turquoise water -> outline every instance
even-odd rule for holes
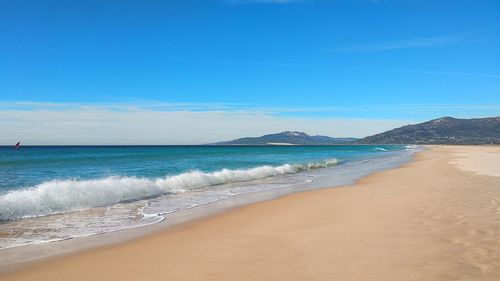
[[[300,164],[316,162],[334,158],[345,161],[380,155],[383,150],[396,151],[404,148],[400,146],[350,146],[341,146],[38,146],[22,147],[17,150],[10,147],[0,147],[0,194],[8,191],[32,186],[55,179],[93,179],[112,176],[130,176],[150,178],[181,174],[193,170],[197,170],[205,172],[212,172],[224,169],[247,169],[265,165],[278,166],[286,164]]]
[[[18,150],[11,147],[0,147],[0,220],[3,233],[16,233],[12,237],[0,238],[0,248],[55,240],[110,231],[156,223],[164,219],[166,214],[243,194],[298,184],[314,180],[320,170],[331,169],[353,173],[357,166],[370,160],[395,157],[408,149],[404,146],[360,146],[340,145],[336,146],[44,146],[22,147]],[[343,170],[336,168],[349,167]]]

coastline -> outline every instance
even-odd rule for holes
[[[248,148],[204,147],[181,147],[173,146],[154,148],[142,146],[138,149],[107,147],[83,148],[55,148],[30,151],[28,155],[44,155],[32,160],[37,163],[33,168],[21,171],[26,176],[4,181],[0,187],[0,251],[15,247],[53,242],[154,225],[181,211],[234,197],[253,196],[267,190],[288,189],[292,192],[308,189],[313,185],[319,188],[348,184],[367,174],[393,167],[398,158],[407,158],[416,149],[399,146],[380,147],[376,146],[308,146],[276,149],[270,146]],[[103,166],[95,161],[81,162],[77,161],[65,168],[59,169],[64,163],[58,159],[54,167],[58,175],[47,176],[43,169],[43,162],[52,159],[78,158],[82,152],[93,160],[96,154],[110,161],[103,161]],[[118,151],[124,158],[142,156],[134,164],[137,172],[129,172],[127,163],[117,163],[114,156]],[[166,164],[154,162],[158,154],[171,160]],[[233,154],[242,152],[245,156],[241,161],[232,162]],[[10,158],[21,166],[24,160],[16,159],[17,154],[10,151]],[[6,169],[7,175],[16,175],[20,170]],[[179,170],[175,164],[178,160],[184,166]],[[156,163],[152,172],[150,163]],[[104,171],[99,177],[96,171]],[[272,196],[262,196],[268,199]]]
[[[274,200],[263,201],[178,224],[166,230],[160,229],[149,235],[136,238],[125,243],[95,248],[17,268],[21,270],[0,275],[1,280],[88,280],[91,275],[107,280],[163,280],[169,277],[175,280],[322,280],[333,278],[343,280],[486,280],[499,274],[500,253],[494,249],[500,249],[500,227],[497,222],[500,215],[500,193],[498,178],[462,171],[452,163],[458,153],[467,154],[463,147],[435,147],[416,155],[414,160],[401,167],[372,174],[351,185],[290,194]],[[488,149],[498,153],[499,147],[471,147],[472,151]],[[123,268],[124,263],[135,265]]]
[[[0,273],[16,271],[32,264],[92,249],[124,243],[158,232],[168,230],[174,227],[200,220],[206,217],[233,210],[243,206],[263,201],[276,199],[290,194],[328,188],[334,188],[355,183],[360,179],[368,175],[400,166],[411,161],[415,153],[422,148],[398,152],[393,155],[345,163],[338,166],[316,170],[314,174],[314,180],[273,188],[238,194],[234,196],[166,214],[160,214],[165,218],[158,222],[134,227],[124,228],[119,230],[54,240],[40,243],[33,243],[0,249]]]

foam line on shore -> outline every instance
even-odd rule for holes
[[[0,220],[13,220],[25,218],[42,216],[107,206],[120,203],[134,201],[163,195],[171,193],[180,193],[191,190],[229,183],[249,181],[269,177],[334,166],[338,163],[338,159],[330,159],[319,162],[300,164],[287,164],[279,166],[263,166],[247,169],[224,169],[210,173],[199,171],[191,171],[177,175],[151,179],[135,177],[119,177],[115,176],[98,179],[82,180],[77,179],[55,180],[47,181],[35,186],[13,191],[0,196]]]

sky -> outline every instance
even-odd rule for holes
[[[460,0],[228,0],[113,1],[75,0],[70,1],[0,0],[0,144],[12,144],[20,140],[26,144],[197,144],[289,130],[340,137],[361,137],[403,125],[445,116],[468,118],[500,115],[500,1]]]

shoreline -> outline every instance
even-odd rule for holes
[[[255,223],[260,221],[269,221],[270,219],[273,222],[272,224],[262,223],[264,229],[274,229],[276,227],[291,228],[292,233],[298,232],[301,233],[299,240],[295,240],[290,237],[294,245],[295,243],[302,241],[300,244],[305,247],[305,252],[312,252],[311,259],[318,259],[318,264],[324,264],[324,260],[319,258],[322,255],[330,256],[332,253],[323,253],[321,248],[315,248],[314,251],[307,250],[308,248],[301,244],[303,242],[301,239],[309,239],[308,235],[304,236],[304,232],[307,229],[316,229],[313,233],[310,233],[313,240],[316,236],[321,236],[320,239],[324,243],[329,240],[323,241],[324,238],[321,227],[316,229],[318,226],[322,226],[326,222],[330,221],[328,224],[332,229],[328,229],[329,234],[339,235],[346,239],[350,237],[343,237],[342,233],[334,231],[336,222],[339,224],[338,227],[346,227],[344,232],[348,233],[350,230],[355,236],[360,234],[354,230],[357,228],[363,228],[364,231],[368,231],[387,243],[394,243],[393,241],[387,241],[387,238],[383,236],[378,237],[382,233],[387,230],[375,228],[377,231],[374,231],[373,225],[371,230],[369,227],[371,222],[365,221],[368,218],[362,216],[374,217],[371,213],[357,213],[364,210],[359,210],[361,207],[351,206],[359,203],[357,198],[367,206],[365,208],[372,208],[377,206],[372,206],[374,203],[367,200],[366,195],[373,196],[375,199],[378,196],[390,203],[395,200],[396,203],[392,203],[385,207],[394,207],[392,204],[404,209],[405,206],[398,202],[398,200],[409,200],[405,198],[406,195],[392,185],[391,185],[391,177],[400,177],[400,180],[406,179],[397,174],[409,173],[415,177],[414,180],[424,180],[417,177],[426,178],[428,175],[413,175],[418,172],[417,170],[427,169],[428,172],[433,172],[429,167],[423,167],[422,162],[428,165],[438,163],[434,168],[447,164],[438,172],[450,175],[450,178],[441,179],[440,177],[438,180],[449,181],[457,180],[458,177],[462,181],[468,179],[469,183],[480,182],[487,187],[493,185],[493,188],[498,186],[498,180],[489,176],[479,176],[469,172],[463,172],[449,163],[453,157],[450,152],[445,150],[453,150],[453,147],[432,147],[430,151],[421,152],[414,156],[414,160],[398,168],[377,172],[362,178],[354,184],[341,186],[342,187],[319,189],[305,192],[293,193],[280,197],[277,199],[270,199],[252,204],[226,209],[206,217],[195,219],[189,222],[181,223],[167,229],[164,228],[142,237],[131,238],[124,243],[115,244],[89,249],[66,255],[66,258],[55,257],[10,269],[15,271],[22,270],[16,272],[0,275],[0,279],[7,278],[6,280],[28,280],[28,279],[22,279],[28,277],[42,280],[47,280],[47,276],[50,276],[51,270],[64,265],[81,270],[89,270],[84,263],[74,261],[82,259],[85,260],[111,255],[115,258],[121,259],[125,263],[127,258],[132,259],[130,255],[131,248],[138,252],[135,254],[154,264],[159,262],[151,260],[151,249],[155,252],[155,249],[150,247],[160,242],[171,247],[170,249],[177,249],[176,254],[183,257],[186,253],[193,253],[195,249],[190,249],[190,242],[198,243],[197,240],[193,240],[193,237],[203,237],[205,234],[216,242],[216,244],[222,248],[228,247],[219,241],[221,239],[228,243],[228,238],[221,234],[217,233],[217,230],[225,230],[234,235],[237,235],[229,238],[229,242],[232,242],[232,239],[239,241],[239,247],[242,239],[246,243],[256,246],[256,249],[267,253],[267,248],[273,248],[275,251],[285,251],[281,257],[293,263],[292,261],[296,261],[298,254],[294,252],[286,252],[284,249],[290,250],[290,243],[284,243],[278,248],[275,247],[273,240],[258,240],[263,243],[265,247],[254,245],[256,233],[251,231],[256,231],[255,229],[248,229],[248,226],[241,221]],[[283,280],[287,278],[280,279],[278,275],[273,275],[270,271],[265,271],[271,275],[260,276],[258,272],[253,272],[259,269],[255,268],[253,270],[240,263],[232,264],[231,259],[229,261],[232,265],[241,270],[233,269],[230,270],[225,267],[216,270],[218,275],[228,277],[226,274],[245,271],[250,277],[260,277],[266,279],[266,277],[272,276],[268,279]],[[367,229],[364,229],[367,225],[355,225],[353,229],[349,222],[344,220],[343,213],[347,212],[346,217],[349,217],[348,210],[362,217],[355,217],[364,221],[364,223],[369,225]],[[172,264],[166,266],[173,271],[169,271],[169,275],[183,280],[190,280],[189,275],[195,273],[189,271],[184,271],[186,276],[184,276]],[[243,254],[237,251],[236,254],[231,246],[227,250],[232,253],[231,258],[239,257],[244,259],[253,257],[253,247],[246,248]],[[334,208],[337,212],[329,213],[327,209],[323,209],[323,197],[326,197],[345,207],[345,210],[337,206],[328,206]],[[218,248],[213,248],[205,244],[199,246],[202,248],[208,248],[216,252],[213,254],[212,259],[224,261],[226,265],[229,257],[225,256],[224,253],[218,253],[219,251],[214,250]],[[201,270],[197,275],[213,271],[213,267],[206,266],[211,264],[210,260],[203,260],[199,263],[204,270]],[[171,254],[163,253],[154,257],[160,257],[177,264],[177,266],[188,266],[188,265],[178,261],[171,260]],[[108,281],[121,275],[108,275],[106,268],[99,268],[99,273],[106,274]],[[261,235],[266,236],[267,231],[269,235],[279,240],[281,236],[269,230],[264,231]],[[425,241],[420,241],[420,236],[412,237],[422,244],[432,244],[435,241],[428,241],[427,235]],[[271,257],[274,257],[271,252],[269,257],[271,263],[274,262],[277,268],[285,265],[280,263]],[[426,228],[426,221],[420,220],[416,225],[411,225],[412,230],[417,226]],[[374,212],[383,212],[388,218],[392,218],[395,215],[391,213],[386,214],[377,207],[371,210]],[[315,275],[308,275],[306,272],[301,271],[298,274],[304,278],[309,277],[309,279],[319,279],[313,278]],[[486,233],[490,233],[490,236],[498,237],[498,229],[490,229]],[[487,270],[483,272],[494,273],[498,272],[498,267],[486,267]],[[326,211],[329,215],[334,215],[338,220],[331,221],[323,215]],[[446,243],[449,248],[453,244],[462,245],[460,244],[463,239],[456,238],[455,242]],[[405,190],[424,198],[427,194],[421,194],[417,192],[420,190]],[[312,218],[318,220],[317,223],[302,219],[313,214]],[[318,205],[304,206],[304,201],[318,202]],[[298,209],[309,210],[311,207],[310,214],[297,212],[293,207]],[[490,259],[496,261],[500,251],[493,251],[493,258]],[[356,253],[355,249],[346,249],[344,254],[351,254]],[[242,228],[242,231],[227,223],[228,220]],[[330,269],[320,267],[313,270],[330,272]],[[299,221],[302,226],[292,227],[289,224]],[[494,191],[488,190],[496,200],[500,193],[495,194]],[[343,276],[346,278],[342,280],[351,280],[352,274],[347,274]],[[112,268],[116,264],[114,261],[105,262]],[[429,218],[433,219],[437,212],[429,214],[425,213]],[[387,191],[391,191],[398,194],[392,195],[391,194],[380,194]],[[139,263],[139,268],[150,267],[151,266]],[[427,212],[423,206],[417,206],[422,212]],[[409,246],[402,240],[398,242],[403,243],[402,245],[406,247]],[[383,222],[384,215],[376,219]],[[284,233],[278,232],[285,237],[288,237],[287,232]],[[365,243],[366,237],[357,242]],[[448,184],[441,183],[446,188],[450,188]],[[304,266],[299,263],[297,265],[299,269]],[[166,273],[160,270],[161,268],[154,269],[162,273]],[[493,150],[498,150],[498,147],[488,148]],[[385,188],[382,186],[385,183],[390,186]],[[366,187],[375,187],[374,190],[367,189]],[[385,256],[383,252],[377,252],[380,255]],[[341,260],[337,261],[343,264],[346,262]],[[431,204],[429,208],[437,208]],[[201,276],[207,277],[205,274],[196,277],[201,278]],[[415,234],[405,232],[405,235]],[[255,280],[256,278],[248,278],[248,280]],[[329,258],[340,259],[334,256]],[[441,272],[441,271],[432,271],[432,273]],[[406,203],[413,204],[411,200]],[[278,220],[272,220],[276,216]],[[245,240],[245,236],[251,235]],[[418,253],[418,249],[412,249]],[[84,274],[80,278],[85,279]],[[207,278],[206,280],[218,278]],[[257,231],[258,235],[262,230]],[[182,234],[190,237],[183,237]],[[231,272],[224,272],[223,269]],[[373,272],[373,267],[369,272]],[[470,149],[479,149],[474,147]],[[438,279],[438,280],[447,280],[447,279]],[[487,279],[478,279],[478,280],[487,280]],[[418,216],[419,213],[413,214]],[[180,242],[175,244],[174,241]],[[166,258],[163,254],[167,254]],[[392,226],[397,227],[397,224]],[[499,246],[495,243],[494,246]],[[341,244],[334,244],[338,246]],[[340,268],[336,269],[342,271]],[[226,280],[228,278],[219,280]],[[420,278],[413,278],[416,280]],[[433,192],[439,192],[435,190]],[[404,210],[406,212],[410,210]],[[98,237],[102,237],[100,234]],[[204,253],[202,250],[200,253]],[[349,256],[346,259],[349,260]],[[303,261],[309,261],[309,259]],[[453,266],[453,264],[447,266]],[[251,271],[249,274],[247,271]]]
[[[84,235],[71,238],[17,246],[0,249],[0,274],[21,270],[28,266],[49,260],[89,250],[126,243],[158,232],[167,231],[176,227],[191,223],[245,206],[271,200],[275,200],[291,194],[339,187],[354,184],[361,179],[372,174],[395,168],[412,161],[415,156],[422,148],[415,150],[401,151],[399,155],[379,158],[374,158],[383,162],[382,166],[373,167],[367,166],[359,167],[354,171],[346,174],[342,169],[352,169],[352,167],[336,166],[332,168],[323,169],[323,174],[318,174],[314,181],[290,185],[271,189],[239,194],[229,198],[224,198],[220,200],[167,214],[163,220],[156,223],[113,231],[88,235]],[[364,164],[366,160],[359,162]]]
[[[361,179],[372,174],[382,172],[386,170],[393,169],[412,161],[415,156],[422,148],[416,150],[402,151],[397,155],[371,159],[381,163],[370,163],[369,165],[357,166],[353,172],[353,164],[366,164],[367,160],[351,163],[346,166],[339,166],[323,169],[316,177],[314,181],[295,184],[271,189],[239,194],[229,198],[224,198],[217,201],[192,207],[164,215],[166,217],[161,221],[147,225],[128,228],[115,231],[72,237],[65,239],[16,246],[8,248],[0,249],[0,275],[19,270],[34,264],[71,255],[90,250],[127,243],[163,231],[168,231],[177,227],[195,222],[249,205],[261,202],[278,199],[292,194],[324,189],[336,188],[354,184]]]
[[[104,233],[125,231],[134,228],[141,228],[160,223],[168,216],[183,210],[210,204],[236,196],[251,196],[267,190],[288,189],[292,192],[308,189],[311,185],[321,188],[347,184],[369,173],[385,169],[393,166],[394,158],[405,158],[409,153],[400,147],[389,153],[386,149],[372,147],[359,152],[366,155],[358,158],[356,149],[346,157],[334,158],[344,150],[334,150],[310,160],[307,156],[295,161],[279,161],[276,166],[261,165],[257,160],[256,166],[242,169],[219,168],[211,172],[185,171],[165,176],[155,176],[151,178],[120,176],[91,179],[71,180],[47,180],[24,189],[14,190],[1,195],[0,209],[5,210],[0,216],[2,227],[0,235],[0,251],[9,248],[91,236]],[[320,185],[316,184],[319,175],[322,179]],[[325,171],[329,171],[331,167],[335,167],[330,173]],[[81,189],[88,185],[88,190]],[[263,196],[268,199],[274,196]],[[276,192],[279,196],[284,192]],[[338,174],[338,170],[345,171]],[[299,186],[297,190],[292,186]]]

